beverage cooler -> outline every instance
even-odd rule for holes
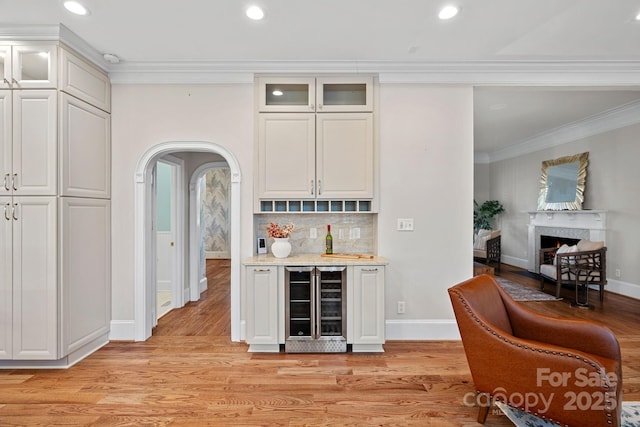
[[[331,353],[346,352],[347,348],[346,339],[346,266],[304,267],[289,266],[285,268],[285,326],[285,351],[293,353],[304,353],[327,352]]]

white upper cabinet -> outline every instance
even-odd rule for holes
[[[60,49],[60,82],[59,89],[64,92],[68,93],[104,111],[110,112],[111,104],[111,92],[110,83],[107,75],[76,55],[64,49]]]
[[[7,120],[10,113],[4,113],[0,131],[0,152],[3,158],[0,164],[3,182],[0,188],[0,195],[55,195],[57,190],[57,92],[53,90],[32,90],[28,91],[4,91],[11,92],[12,100],[12,109],[11,120]],[[7,107],[8,103],[3,103],[3,110]]]
[[[373,77],[323,77],[317,79],[316,86],[317,112],[369,112],[373,111]]]
[[[263,77],[258,79],[258,108],[260,112],[368,112],[373,111],[373,77],[324,77],[320,78],[296,77]]]
[[[54,45],[30,44],[16,44],[12,45],[0,45],[0,75],[3,79],[0,83],[0,88],[19,89],[33,89],[56,88],[57,84],[57,47]]]
[[[317,133],[316,148],[316,197],[324,199],[329,198],[353,198],[368,199],[373,197],[374,167],[373,136],[373,118],[371,113],[336,113],[334,114],[318,114],[316,120]]]

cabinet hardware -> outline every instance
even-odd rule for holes
[[[8,80],[6,79],[8,78],[4,78],[4,83],[11,87],[11,82]]]
[[[378,270],[378,268],[363,268],[362,271],[365,272],[377,272]]]
[[[318,180],[318,195],[321,195],[322,193],[322,185],[321,180]]]
[[[314,180],[312,180],[314,179],[310,180],[310,191],[311,195],[314,195]]]
[[[4,188],[7,190],[5,191],[10,191],[9,182],[10,174],[6,173],[4,177]]]
[[[18,207],[18,204],[16,203],[14,203],[13,210],[12,209],[12,214],[13,220],[18,221],[17,211]]]
[[[323,106],[322,104],[318,104],[318,109],[321,110],[322,110]]]
[[[269,272],[272,270],[268,269],[256,269],[253,271],[258,272]]]
[[[17,177],[17,173],[14,173],[12,177],[12,187],[14,191],[16,191],[18,190],[16,184]]]
[[[4,205],[4,216],[7,221],[10,221],[11,219],[11,218],[8,214],[8,209],[10,206],[9,202]]]

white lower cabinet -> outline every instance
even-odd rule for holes
[[[266,265],[262,266],[246,266],[247,287],[246,300],[246,342],[250,345],[249,352],[279,352],[279,319],[280,311],[284,309],[279,303],[278,278],[278,267],[274,265]]]
[[[246,341],[249,345],[249,352],[280,352],[280,344],[284,344],[285,312],[286,307],[285,294],[285,276],[283,264],[267,264],[251,265],[245,265],[246,285]],[[385,316],[384,311],[385,289],[385,265],[347,265],[347,309],[347,344],[350,344],[353,352],[382,352],[385,341]]]
[[[107,342],[110,312],[110,277],[108,269],[110,257],[109,200],[67,199],[51,196],[33,196],[29,197],[0,197],[2,213],[0,229],[0,367],[61,367],[68,366]]]
[[[352,312],[347,314],[352,324],[353,334],[351,340],[353,352],[380,352],[384,351],[382,346],[385,341],[385,323],[384,306],[385,292],[384,283],[385,267],[381,265],[373,265],[361,266],[353,266],[353,281],[352,285],[353,297]]]

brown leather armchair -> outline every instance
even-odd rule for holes
[[[568,426],[620,426],[622,378],[620,349],[617,339],[607,327],[592,321],[556,318],[540,314],[513,300],[498,284],[492,276],[480,275],[450,288],[449,293],[478,398],[479,411],[478,422],[484,424],[492,401],[497,400],[546,420]]]

